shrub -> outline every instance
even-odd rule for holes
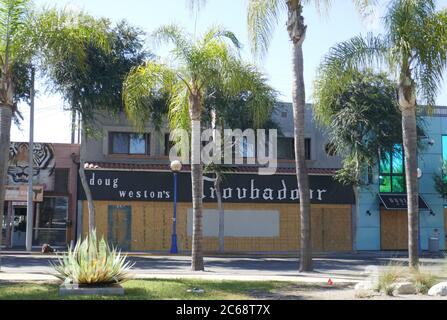
[[[70,245],[67,253],[62,256],[58,256],[58,264],[52,264],[58,278],[67,283],[91,286],[104,286],[123,283],[131,278],[129,271],[134,265],[127,261],[127,257],[115,248],[111,248],[103,238],[99,242],[94,229],[83,241],[79,240],[73,249]]]
[[[383,271],[379,272],[378,279],[377,287],[377,291],[383,292],[387,295],[392,296],[394,289],[394,284],[403,277],[404,272],[402,263],[390,262]]]
[[[433,286],[437,284],[437,277],[433,275],[430,273],[425,273],[421,271],[416,269],[417,270],[412,270],[410,275],[411,277],[411,281],[415,286],[418,293],[423,294],[427,294],[430,288]]]

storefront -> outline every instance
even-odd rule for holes
[[[385,251],[408,250],[408,220],[407,197],[404,148],[401,143],[394,145],[393,150],[382,150],[384,157],[376,168],[373,167],[370,184],[362,189],[360,193],[357,239],[357,250]],[[443,164],[447,159],[447,107],[435,107],[430,115],[422,113],[425,135],[420,138],[418,153],[419,233],[419,246],[422,251],[429,250],[430,239],[437,239],[439,249],[444,251],[447,247],[447,218],[446,201],[435,188],[434,175],[441,173]]]
[[[122,169],[112,170],[97,167],[85,171],[90,186],[96,211],[96,224],[98,233],[123,250],[135,251],[168,252],[171,245],[173,214],[173,174],[168,171],[131,170]],[[240,252],[294,252],[299,250],[299,194],[295,175],[282,173],[272,176],[262,176],[248,172],[233,172],[225,175],[222,187],[222,195],[225,212],[224,218],[225,252],[235,253]],[[310,175],[312,207],[312,238],[314,252],[352,251],[352,206],[354,202],[352,188],[344,186],[334,181],[331,175]],[[193,218],[191,196],[191,179],[189,171],[178,174],[177,213],[177,226],[178,248],[181,253],[191,251],[192,222]],[[207,252],[218,252],[219,217],[216,200],[216,192],[211,174],[204,182],[204,201],[203,224],[204,248]],[[88,229],[88,210],[84,194],[78,182],[80,199],[78,218],[85,236]]]
[[[79,145],[35,143],[34,145],[33,186],[33,246],[38,247],[46,243],[56,247],[64,247],[74,238],[75,232],[71,222],[75,217],[76,181],[77,167],[76,160],[79,156]],[[6,190],[3,231],[5,247],[21,249],[25,247],[27,217],[27,185],[29,177],[28,150],[28,143],[12,143],[10,149],[10,157]]]

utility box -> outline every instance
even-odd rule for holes
[[[429,239],[429,252],[439,252],[439,238],[431,237]]]

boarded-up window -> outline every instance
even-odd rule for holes
[[[228,237],[279,237],[280,233],[280,220],[278,211],[266,211],[232,210],[225,210],[224,234]],[[217,210],[203,210],[203,235],[206,237],[218,237],[219,221],[219,214]],[[188,230],[188,236],[192,236],[193,222],[193,213],[192,209],[188,209],[188,216],[187,224]]]
[[[55,187],[54,192],[66,194],[68,194],[69,173],[69,169],[63,168],[56,168],[55,173]]]

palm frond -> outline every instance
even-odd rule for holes
[[[31,0],[0,0],[0,50],[2,58],[2,63],[8,63],[14,59],[14,53],[17,53],[17,48],[20,44],[16,44],[15,40],[23,27],[26,26],[26,17],[31,7]]]
[[[152,115],[157,112],[155,109],[158,105],[157,100],[166,95],[171,95],[176,82],[176,76],[174,71],[164,64],[149,61],[144,65],[132,69],[125,80],[123,87],[123,101],[126,113],[137,129],[141,132],[143,132],[148,119],[152,119]]]
[[[169,118],[170,128],[174,130],[179,129],[190,131],[191,125],[189,111],[189,106],[190,104],[189,99],[190,93],[184,84],[179,82],[172,89],[170,102],[169,107],[169,112],[168,116]],[[176,140],[181,137],[174,137],[174,140]]]
[[[362,17],[372,15],[370,14],[374,14],[374,6],[377,5],[378,1],[376,0],[352,0],[353,3],[356,10]]]
[[[186,62],[189,58],[190,52],[192,48],[192,44],[187,35],[181,27],[175,24],[169,24],[171,25],[166,25],[159,28],[152,33],[152,37],[157,45],[164,43],[172,43],[174,46],[173,52],[177,58],[178,58]]]
[[[228,95],[233,96],[239,95],[243,92],[246,96],[244,98],[251,115],[252,122],[255,128],[260,128],[270,119],[278,94],[278,92],[268,85],[267,80],[263,74],[259,72],[254,65],[238,61],[236,61],[228,66],[227,74],[228,75],[222,84],[225,91]]]
[[[220,26],[214,26],[207,31],[203,37],[203,43],[205,44],[215,39],[221,40],[223,39],[229,39],[236,49],[242,49],[242,45],[234,33]]]
[[[203,8],[205,7],[207,0],[186,0],[187,6],[188,4],[189,9],[191,12],[195,12],[199,11]]]
[[[252,51],[256,56],[262,57],[267,52],[272,38],[273,32],[279,20],[280,14],[286,10],[286,1],[280,0],[249,0],[248,9],[248,17],[247,21],[248,27],[249,38]]]
[[[42,71],[51,72],[51,67],[61,61],[76,61],[78,66],[85,66],[88,45],[92,43],[97,47],[107,51],[111,50],[107,31],[111,21],[104,19],[97,19],[87,13],[66,8],[62,9],[50,8],[45,8],[33,12],[29,22],[28,33],[27,38],[32,49],[38,52]]]
[[[357,36],[347,41],[339,43],[335,47],[331,48],[329,52],[325,57],[322,64],[323,68],[337,68],[340,70],[348,70],[361,69],[365,67],[373,67],[382,66],[388,62],[389,62],[389,47],[385,40],[381,37],[369,33],[367,37]]]

